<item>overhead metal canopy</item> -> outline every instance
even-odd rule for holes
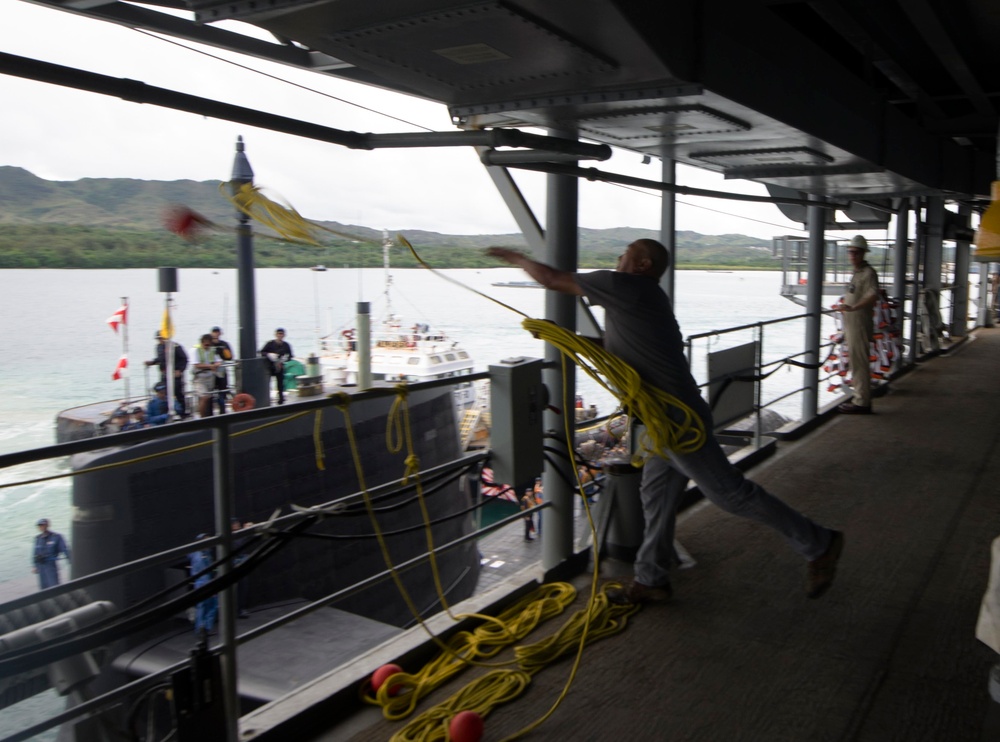
[[[41,4],[224,47],[317,72],[416,95],[446,104],[457,126],[469,128],[540,126],[577,134],[584,139],[616,146],[792,191],[844,201],[931,193],[970,202],[985,201],[996,173],[999,87],[993,49],[1000,36],[1000,2],[989,0],[678,0],[661,3],[621,0],[376,0],[196,0],[158,3],[162,6],[195,11],[195,22],[118,1],[49,2]],[[213,27],[212,22],[234,18],[270,31],[276,42],[268,43]]]

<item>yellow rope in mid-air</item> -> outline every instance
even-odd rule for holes
[[[430,270],[440,277],[523,316],[522,326],[536,337],[551,344],[572,360],[599,384],[617,398],[623,409],[644,423],[649,440],[641,443],[643,457],[651,455],[665,456],[670,451],[682,454],[694,452],[704,444],[706,437],[705,426],[699,415],[677,397],[642,380],[634,368],[618,357],[608,352],[595,343],[549,321],[530,318],[523,312],[439,272],[422,260],[410,242],[398,234],[399,242],[408,248],[421,266]],[[672,417],[671,410],[675,410],[678,422]],[[640,464],[638,458],[633,463]]]
[[[227,191],[229,183],[221,183],[219,191],[241,212],[263,225],[268,227],[287,241],[317,246],[321,246],[317,236],[318,232],[324,232],[358,242],[376,243],[375,241],[329,228],[323,225],[305,218],[292,206],[279,203],[267,197],[260,188],[249,183],[242,184],[231,196]]]

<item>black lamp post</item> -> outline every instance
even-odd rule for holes
[[[266,360],[258,355],[256,331],[256,313],[253,240],[250,218],[241,211],[237,211],[237,271],[239,318],[239,352],[241,375],[239,386],[241,391],[253,396],[258,406],[267,406],[269,402],[269,382]],[[231,180],[228,186],[234,197],[243,185],[253,185],[253,171],[245,154],[241,135],[237,140]]]

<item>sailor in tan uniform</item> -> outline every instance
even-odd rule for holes
[[[866,239],[860,235],[856,235],[850,241],[847,252],[854,271],[843,300],[838,308],[842,313],[845,340],[848,348],[853,390],[852,401],[842,403],[838,408],[840,412],[848,414],[870,414],[871,407],[870,345],[873,333],[873,309],[878,299],[879,282],[876,272],[865,260],[865,255],[869,250]]]

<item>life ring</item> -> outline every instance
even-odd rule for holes
[[[342,332],[342,336],[348,340],[352,340],[354,336],[354,329],[347,329]]]
[[[243,411],[255,409],[255,399],[252,395],[245,393],[239,393],[232,398],[231,408],[235,411]]]

